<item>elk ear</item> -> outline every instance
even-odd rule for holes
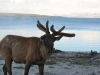
[[[46,33],[46,29],[39,21],[38,19],[37,24],[37,26],[38,28]]]
[[[44,36],[39,37],[42,39],[44,39]]]
[[[43,36],[40,37],[41,41],[44,42],[45,38],[44,34]]]

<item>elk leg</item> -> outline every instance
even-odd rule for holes
[[[4,63],[3,70],[4,75],[7,75],[7,70],[6,63],[5,65]]]
[[[24,75],[28,75],[31,64],[31,63],[27,61],[25,65],[25,70]]]
[[[44,72],[44,64],[42,65],[38,65],[39,67],[39,75],[44,75],[43,70]]]
[[[12,75],[12,59],[8,58],[7,59],[6,61],[5,59],[7,71],[9,75]],[[6,70],[5,69],[5,71],[6,71]]]
[[[4,64],[3,69],[4,75],[7,75],[7,71],[9,75],[12,75],[12,60],[11,51],[8,46],[4,45],[2,48],[2,53],[1,51],[2,55],[2,56],[5,61],[5,66]]]

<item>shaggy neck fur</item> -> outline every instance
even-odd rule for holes
[[[44,42],[42,41],[40,49],[40,53],[41,53],[43,59],[46,60],[49,58],[52,53],[52,47],[54,46],[49,45],[49,46],[44,44]]]

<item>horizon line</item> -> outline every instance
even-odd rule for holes
[[[70,16],[66,15],[68,16],[60,15],[46,15],[42,14],[44,15],[40,14],[36,14],[26,13],[9,13],[11,12],[8,13],[0,12],[0,16],[23,16],[36,17],[62,17],[71,18],[100,18],[100,17],[84,17],[86,16],[83,17],[83,14],[82,17],[78,16]]]

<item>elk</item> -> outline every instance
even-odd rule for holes
[[[25,64],[25,68],[24,75],[28,75],[30,67],[32,66],[30,65],[38,65],[39,69],[39,75],[44,75],[43,71],[44,69],[44,65],[47,59],[49,58],[53,51],[53,48],[54,42],[59,40],[64,36],[69,37],[73,37],[76,35],[73,33],[71,34],[67,33],[60,32],[66,27],[64,26],[60,29],[57,31],[54,29],[54,25],[51,26],[50,29],[52,32],[52,34],[50,34],[48,23],[49,21],[46,22],[46,27],[42,25],[39,21],[38,19],[37,23],[37,27],[41,30],[45,32],[45,34],[40,37],[27,37],[12,35],[8,35],[3,38],[0,43],[0,48],[1,54],[3,58],[5,61],[5,63],[3,67],[3,71],[4,75],[7,75],[7,73],[10,75],[12,75],[12,62],[14,61],[18,63],[23,63]]]

